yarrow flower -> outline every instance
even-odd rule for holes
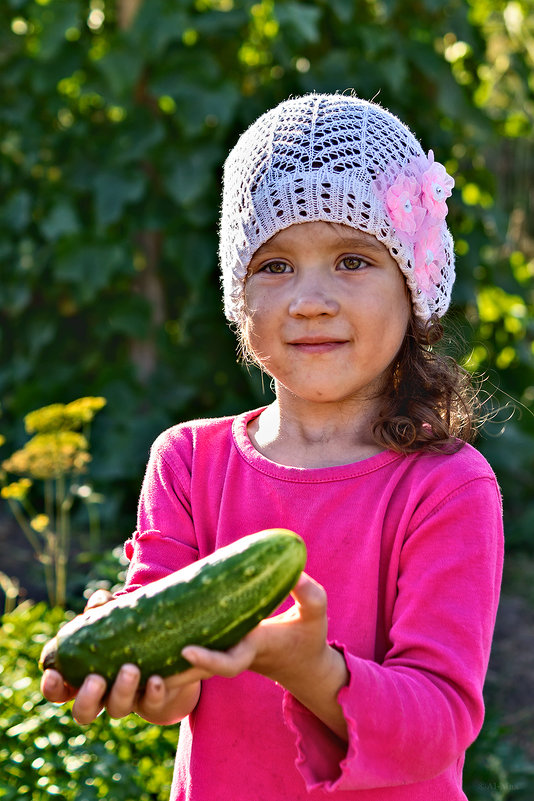
[[[409,162],[403,170],[388,179],[383,175],[377,179],[375,189],[384,202],[390,218],[400,240],[414,249],[414,274],[418,289],[433,301],[437,296],[446,257],[442,236],[443,224],[448,211],[446,200],[451,195],[455,181],[446,171],[445,167],[434,159],[433,151],[429,150],[428,156],[421,156]]]
[[[12,499],[22,503],[25,499],[32,485],[32,481],[26,478],[23,478],[2,487],[0,493],[1,497],[7,500]]]
[[[91,457],[88,451],[89,444],[86,438],[80,433],[71,431],[59,431],[49,433],[37,434],[25,444],[23,448],[15,452],[6,460],[2,463],[2,467],[8,472],[19,474],[28,474],[33,478],[43,480],[51,478],[56,478],[67,473],[83,474]]]
[[[24,419],[27,433],[48,433],[63,430],[77,430],[85,424],[90,423],[97,412],[107,404],[105,398],[88,396],[77,399],[67,404],[57,403],[49,405],[28,413]]]

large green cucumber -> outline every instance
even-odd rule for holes
[[[124,662],[137,664],[141,671],[141,685],[152,675],[169,676],[190,667],[180,652],[186,645],[195,644],[219,650],[227,650],[279,606],[296,583],[306,561],[306,548],[301,538],[293,532],[283,529],[270,529],[243,538],[166,577],[85,612],[63,626],[55,637],[44,646],[40,660],[41,669],[55,668],[71,686],[78,688],[89,673],[99,673],[111,684]]]

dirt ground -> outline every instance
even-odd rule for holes
[[[502,724],[509,729],[510,739],[521,747],[530,758],[534,761],[534,608],[527,598],[517,595],[508,595],[506,589],[501,598],[486,685],[486,696],[488,703],[494,704],[503,714]]]

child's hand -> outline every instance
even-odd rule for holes
[[[277,616],[264,620],[234,647],[225,652],[219,652],[193,645],[187,647],[181,652],[195,667],[175,677],[177,683],[204,679],[214,675],[231,677],[249,669],[266,676],[282,685],[341,737],[346,737],[346,724],[337,700],[337,694],[348,680],[348,672],[343,655],[327,643],[327,598],[324,588],[303,572],[292,593],[295,603],[289,610]]]
[[[150,722],[162,725],[174,723],[186,716],[196,705],[200,689],[199,681],[191,683],[186,687],[181,680],[177,686],[174,676],[164,680],[158,676],[150,677],[143,692],[139,692],[140,671],[134,664],[124,664],[108,694],[106,680],[100,675],[90,673],[78,690],[65,683],[60,673],[51,669],[44,671],[41,682],[41,691],[48,700],[54,703],[64,703],[74,698],[72,713],[74,718],[81,724],[87,724],[93,721],[105,708],[111,717],[120,718],[135,712]],[[85,609],[101,605],[113,599],[112,594],[104,590],[99,590],[90,597]]]
[[[322,587],[304,572],[291,594],[296,603],[286,612],[264,620],[235,646],[223,652],[194,645],[187,646],[182,652],[183,656],[196,667],[181,674],[187,682],[192,674],[202,679],[212,675],[232,677],[247,669],[251,669],[278,681],[285,672],[299,672],[324,651],[327,645],[326,593]]]
[[[95,674],[88,675],[78,691],[64,683],[62,676],[55,670],[45,670],[41,684],[42,692],[48,700],[57,703],[63,703],[74,698],[72,710],[73,717],[81,724],[91,723],[105,708],[112,718],[122,718],[134,711],[148,721],[160,725],[165,725],[177,722],[187,715],[196,705],[200,689],[199,681],[186,685],[181,681],[177,684],[174,676],[164,679],[158,676],[150,676],[143,692],[139,692],[140,671],[138,667],[132,664],[124,664],[108,694],[106,681],[102,676]]]
[[[53,669],[49,669],[44,671],[41,681],[41,691],[45,698],[54,703],[64,703],[76,697],[77,690],[64,682],[63,678],[59,672]],[[84,611],[97,606],[103,605],[113,599],[112,593],[103,589],[99,589],[90,596],[85,607]],[[99,694],[103,696],[103,691]],[[98,680],[103,677],[97,677]],[[81,720],[78,722],[86,722]]]

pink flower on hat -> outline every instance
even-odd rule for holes
[[[424,295],[429,302],[438,299],[438,287],[446,282],[451,268],[447,261],[444,233],[446,229],[444,221],[448,211],[446,200],[451,194],[455,182],[443,165],[435,161],[431,149],[427,156],[422,154],[414,158],[401,168],[392,167],[392,172],[379,175],[375,181],[375,191],[386,207],[392,225],[399,240],[410,252],[413,246],[413,275],[418,293]]]
[[[411,238],[421,226],[426,214],[425,209],[421,206],[420,189],[416,180],[401,174],[386,192],[386,203],[391,220],[396,229],[405,233]]]
[[[427,228],[416,242],[414,248],[414,274],[418,288],[429,298],[435,299],[437,292],[437,286],[442,278],[441,267],[446,259],[441,234],[441,228],[439,224]]]
[[[423,206],[429,213],[432,218],[439,220],[444,220],[448,212],[446,201],[451,194],[455,183],[454,179],[447,173],[444,166],[438,162],[434,162],[434,155],[431,149],[428,157],[429,167],[423,173],[421,179],[421,201]]]

